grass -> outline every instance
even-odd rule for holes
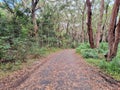
[[[45,57],[52,53],[61,50],[59,48],[55,48],[51,47],[52,48],[44,48],[46,47],[39,49],[40,48],[36,48],[36,51],[34,47],[34,51],[32,50],[27,57],[24,62],[23,62],[19,60],[13,63],[12,62],[10,63],[0,63],[0,79],[3,78],[8,77],[6,76],[10,75],[16,71],[20,70],[24,68],[26,68],[32,65],[33,63],[34,62],[40,60],[41,57]]]
[[[120,81],[120,65],[118,66],[116,64],[118,64],[117,62],[119,62],[117,60],[114,60],[112,62],[106,62],[104,59],[100,60],[100,59],[93,59],[93,58],[85,59],[87,62],[94,66],[98,67],[99,68],[106,74],[107,74],[112,77],[116,80]],[[119,64],[120,64],[120,63]]]
[[[87,62],[94,66],[98,67],[105,73],[109,75],[115,79],[116,80],[120,81],[120,44],[119,46],[117,56],[110,62],[106,62],[104,56],[107,52],[108,47],[107,43],[102,43],[100,44],[100,48],[96,49],[90,49],[89,44],[84,43],[80,45],[76,50],[76,52],[82,55]]]
[[[101,61],[100,59],[98,60],[99,59],[88,58],[90,59],[86,59],[86,61],[94,66],[97,66],[98,67]]]

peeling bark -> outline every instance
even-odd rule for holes
[[[91,4],[90,0],[87,0],[86,2],[88,10],[87,11],[87,30],[89,38],[90,47],[93,48],[95,48],[93,36],[92,25],[92,17]]]
[[[108,40],[109,50],[106,56],[106,60],[109,61],[111,61],[113,57],[114,58],[116,55],[119,41],[119,38],[120,34],[119,36],[120,30],[120,19],[119,21],[117,25],[116,26],[117,20],[117,18],[120,4],[120,0],[115,0],[115,1],[112,12],[111,16],[110,25],[108,31]]]
[[[98,25],[98,28],[96,36],[96,46],[98,49],[101,38],[102,32],[102,22],[104,10],[104,0],[101,0],[101,2],[100,7],[101,5],[100,10],[100,17]]]

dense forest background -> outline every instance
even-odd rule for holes
[[[117,56],[117,60],[120,57],[118,48],[119,46],[118,45],[120,37],[120,24],[119,15],[120,17],[119,11],[120,1],[118,0],[63,0],[0,0],[0,62],[2,66],[4,62],[5,63],[21,61],[19,62],[25,62],[28,55],[33,55],[35,56],[43,54],[47,50],[54,47],[55,48],[74,48],[78,47],[77,52],[83,53],[83,56],[93,58],[103,58],[108,61],[112,61],[115,56]],[[117,73],[120,73],[120,65],[114,65],[114,64],[111,66],[117,66]],[[115,63],[115,64],[119,62],[119,60]]]

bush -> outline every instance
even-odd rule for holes
[[[30,49],[30,52],[28,53],[35,55],[41,55],[45,54],[45,53],[47,49],[48,48],[43,47],[39,48],[41,47],[36,43],[34,45],[33,43]]]
[[[100,44],[100,45],[98,49],[98,53],[105,54],[108,52],[108,44],[104,42],[103,42],[101,43]]]
[[[100,62],[99,67],[102,69],[107,69],[109,67],[109,63],[104,60]]]
[[[14,48],[12,56],[13,55],[15,56],[13,56],[15,60],[23,60],[24,61],[28,53],[29,49],[30,48],[28,44],[28,40],[26,39],[22,40],[21,38],[17,38],[13,40],[14,45],[13,43],[12,47]]]
[[[104,55],[107,53],[108,48],[108,44],[104,42],[102,42],[101,44],[100,42],[100,47],[96,49],[91,49],[88,43],[84,43],[80,44],[78,48],[77,47],[76,52],[82,54],[83,57],[86,58],[102,58],[99,56]]]
[[[21,65],[21,61],[17,61],[14,63],[9,63],[11,62],[7,63],[0,63],[0,70],[5,71],[9,71],[7,70],[12,71],[13,71],[17,70],[21,68],[20,65]]]
[[[83,49],[82,48],[81,53],[84,58],[98,58],[98,54],[96,50],[94,49]]]
[[[98,53],[97,49],[91,49],[88,43],[84,43],[80,44],[80,45],[76,50],[76,52],[82,54],[83,57],[86,58],[98,58]]]
[[[76,47],[76,52],[79,53],[81,53],[81,50],[84,49],[89,49],[90,48],[88,43],[81,43],[77,49]]]
[[[1,62],[14,62],[18,60],[24,60],[25,59],[27,54],[28,48],[27,41],[28,43],[27,39],[21,40],[23,39],[17,38],[12,39],[9,37],[1,37],[0,40],[0,58]]]
[[[0,37],[0,59],[5,59],[7,55],[6,54],[10,48],[11,48],[9,43],[6,42],[9,37]]]

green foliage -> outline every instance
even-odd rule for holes
[[[96,50],[97,49],[82,49],[81,51],[84,58],[98,58],[98,54]]]
[[[87,58],[89,59],[86,59],[87,62],[93,65],[98,67],[101,62],[101,59]]]
[[[109,74],[113,77],[118,80],[120,80],[120,75],[119,77],[120,73],[120,59],[118,58],[114,58],[113,61],[109,62],[104,61],[106,60],[102,61],[101,62],[99,65],[100,68],[104,70],[107,74]]]
[[[54,13],[55,13],[50,5],[47,4],[45,8],[44,7],[45,11],[45,13],[44,11],[41,15],[42,18],[38,19],[39,24],[40,22],[39,26],[40,30],[39,31],[39,36],[42,40],[45,46],[49,46],[50,47],[56,44],[54,43],[57,43],[58,39],[56,36],[55,26],[56,27],[55,19],[57,19],[57,17],[55,17]]]
[[[16,39],[12,42],[14,43],[12,47],[13,47],[16,54],[12,54],[15,55],[14,58],[16,60],[23,60],[23,62],[26,57],[28,53],[29,48],[30,48],[28,44],[29,41],[26,39],[22,40],[19,38]]]
[[[86,58],[98,58],[98,54],[97,49],[91,49],[88,43],[84,43],[80,44],[80,45],[76,50],[76,52],[82,54],[83,57]]]
[[[6,9],[4,10],[5,9],[0,9],[0,14],[1,12],[0,17],[0,62],[14,62],[20,60],[24,61],[24,60],[26,57],[29,46],[28,48],[28,40],[29,42],[28,38],[30,29],[32,25],[31,25],[29,21],[30,21],[28,17],[25,15],[22,16],[18,14],[20,14],[20,13],[21,12],[17,10],[16,12],[19,12],[19,13],[16,13],[15,15],[9,14],[11,15],[8,15]]]
[[[29,54],[32,55],[32,58],[38,58],[44,56],[45,56],[50,53],[55,51],[59,49],[57,48],[53,47],[55,48],[51,47],[40,47],[38,43],[33,43],[30,48],[29,50]]]
[[[41,56],[45,55],[47,50],[48,50],[48,49],[44,47],[40,48],[38,44],[33,44],[30,49],[30,52],[28,52],[32,55],[33,55],[34,58],[39,58]]]
[[[87,43],[81,43],[78,48],[79,49],[83,49],[90,48],[89,44]]]
[[[88,43],[81,43],[78,47],[77,49],[76,47],[76,52],[79,53],[83,53],[81,51],[82,49],[86,49],[90,48]]]
[[[12,71],[13,71],[17,70],[21,68],[20,65],[21,65],[21,61],[18,61],[14,63],[0,63],[0,70],[5,71],[9,71],[7,70]]]
[[[90,49],[89,45],[87,44],[81,44],[76,50],[76,52],[81,54],[85,59],[86,57],[86,60],[87,62],[100,68],[105,72],[113,77],[118,80],[120,80],[120,75],[119,77],[120,73],[120,44],[119,46],[117,56],[110,62],[106,62],[103,57],[101,59],[100,55],[102,55],[106,54],[106,53],[108,49],[108,44],[103,42],[99,45],[101,46],[97,49]]]
[[[87,62],[93,65],[98,67],[102,70],[105,71],[103,72],[113,77],[114,79],[119,80],[120,80],[120,59],[118,58],[114,58],[114,60],[110,62],[107,62],[103,59],[96,59],[90,58],[85,60],[87,61]]]
[[[3,61],[7,62],[8,61],[12,62],[16,60],[24,60],[27,53],[27,40],[22,40],[19,38],[15,38],[10,41],[9,43],[8,39],[9,41],[9,37],[1,37],[0,41],[1,39],[0,44],[0,59]],[[12,43],[11,45],[9,44]]]
[[[88,43],[84,43],[80,44],[78,48],[77,47],[76,52],[82,54],[83,57],[86,58],[102,58],[100,57],[102,53],[102,55],[103,55],[107,53],[108,48],[108,44],[104,42],[102,42],[101,44],[100,42],[100,47],[97,49],[91,49]]]
[[[101,43],[100,44],[100,45],[98,49],[98,53],[105,54],[108,52],[108,44],[104,42],[103,42]]]
[[[6,51],[10,49],[10,44],[9,43],[5,43],[6,39],[10,38],[8,37],[1,37],[0,40],[0,59],[5,58],[5,54],[8,52]]]

